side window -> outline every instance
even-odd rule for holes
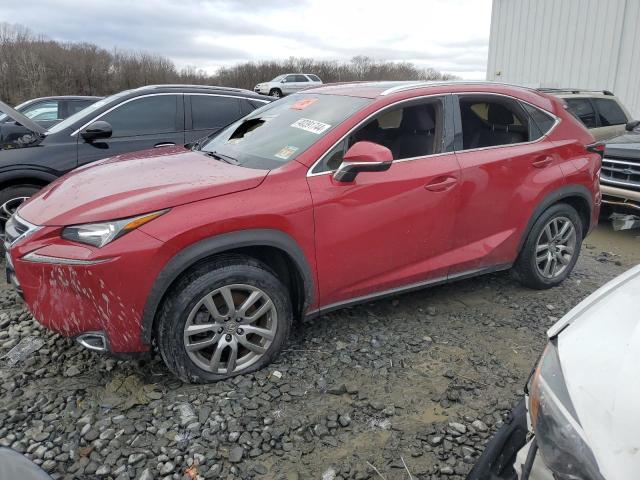
[[[555,123],[555,119],[550,115],[546,113],[542,110],[531,105],[523,103],[522,105],[529,115],[531,119],[529,129],[530,141],[535,140],[548,133]]]
[[[45,102],[40,102],[27,108],[26,110],[22,112],[25,116],[35,121],[40,121],[55,120],[60,118],[59,113],[59,106],[57,101],[47,101]]]
[[[565,100],[567,104],[569,112],[573,114],[577,118],[588,128],[595,128],[597,125],[595,112],[589,99],[583,98],[567,98]]]
[[[287,75],[284,80],[285,80],[286,83],[294,82],[297,81],[296,78],[298,76],[294,75]]]
[[[192,95],[191,100],[193,127],[194,130],[217,128],[225,126],[239,118],[241,114],[239,101],[235,98],[209,95]]]
[[[296,82],[307,82],[310,80],[304,75],[296,75]]]
[[[471,96],[461,96],[459,100],[463,141],[463,150],[521,143],[530,141],[531,137],[529,118],[518,102],[510,98],[495,96],[469,95]],[[537,129],[533,132],[539,136]]]
[[[600,126],[607,126],[625,124],[629,121],[628,120],[625,114],[616,101],[608,99],[597,98],[593,100],[597,110],[600,123]]]
[[[336,170],[342,162],[343,156],[347,149],[359,141],[370,141],[387,147],[392,153],[394,160],[399,160],[426,156],[442,152],[444,128],[444,109],[442,99],[414,102],[384,110],[352,133],[342,142],[332,149],[314,169],[312,173],[317,173]]]
[[[68,102],[68,110],[67,115],[70,116],[85,108],[95,102],[91,100],[87,100],[85,101],[72,101]]]
[[[177,95],[157,95],[135,99],[122,105],[105,115],[101,119],[111,124],[113,131],[113,137],[117,137],[174,132],[178,130],[176,125],[177,109]]]

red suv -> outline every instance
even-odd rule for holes
[[[565,280],[577,260],[582,240],[597,221],[600,202],[598,175],[602,160],[590,134],[554,97],[525,88],[485,83],[360,83],[327,85],[295,94],[260,108],[191,150],[173,147],[122,155],[74,171],[47,187],[20,208],[6,226],[8,279],[21,291],[34,317],[46,327],[75,338],[88,348],[126,354],[149,351],[154,344],[173,373],[187,381],[208,382],[265,367],[284,347],[295,317],[316,315],[373,298],[499,270],[511,269],[522,283],[533,288],[549,288]]]

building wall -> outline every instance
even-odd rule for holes
[[[534,87],[565,87],[613,91],[636,118],[640,119],[640,0],[493,0],[492,16],[487,73],[488,80],[519,84]]]

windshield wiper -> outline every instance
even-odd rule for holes
[[[219,153],[214,151],[204,151],[205,154],[217,160],[219,160],[233,165],[237,165],[239,163],[238,162],[235,158],[225,155]]]

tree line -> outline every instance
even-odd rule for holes
[[[175,83],[218,85],[252,89],[257,83],[269,80],[282,73],[295,72],[313,73],[321,77],[325,83],[333,82],[363,80],[444,80],[456,77],[428,68],[423,70],[408,62],[394,62],[374,59],[364,56],[355,56],[348,62],[333,60],[319,60],[292,57],[285,60],[246,62],[218,69],[216,73],[210,74],[201,69],[191,67],[178,70],[171,60],[160,55],[150,53],[114,50],[110,51],[88,42],[58,42],[33,33],[24,26],[0,22],[0,99],[12,106],[30,98],[54,95],[106,95],[145,85]]]

